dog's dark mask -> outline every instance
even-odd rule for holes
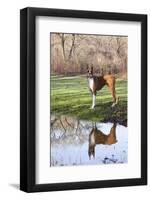
[[[88,65],[87,68],[87,76],[88,78],[92,78],[93,76],[93,66],[90,67],[90,69]]]

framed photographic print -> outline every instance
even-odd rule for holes
[[[39,8],[26,8],[21,10],[20,15],[20,134],[20,189],[27,192],[97,188],[142,185],[147,185],[147,16],[142,14],[133,14],[70,10]]]

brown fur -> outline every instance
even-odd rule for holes
[[[89,79],[93,78],[94,81],[93,90],[90,89],[91,92],[95,95],[96,95],[97,91],[101,90],[106,84],[109,89],[112,95],[113,99],[113,103],[117,103],[118,102],[118,98],[116,96],[115,86],[116,80],[115,76],[112,74],[100,76],[94,76],[93,73],[93,67],[91,67],[89,71],[89,67],[87,70],[88,70],[88,78],[91,78]]]
[[[94,76],[93,79],[94,77],[94,82],[93,91],[90,91],[96,95],[97,91],[101,90],[106,84],[109,89],[112,95],[113,99],[113,103],[116,103],[117,101],[116,93],[115,88],[115,82],[116,80],[114,75],[106,75],[102,76],[97,76],[99,77]]]
[[[89,137],[89,147],[88,152],[89,158],[90,158],[92,154],[94,158],[95,156],[95,146],[98,144],[102,144],[107,145],[105,144],[109,145],[114,144],[117,142],[116,137],[116,124],[114,123],[108,135],[106,135],[101,131],[96,128],[96,127],[91,130]],[[94,140],[93,142],[92,137],[92,135]]]

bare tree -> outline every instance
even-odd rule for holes
[[[51,63],[52,73],[67,74],[75,73],[73,74],[82,73],[86,73],[86,65],[89,64],[89,65],[93,64],[95,69],[94,72],[97,73],[103,73],[103,74],[111,72],[122,73],[126,73],[127,63],[127,48],[128,42],[127,37],[121,36],[112,36],[90,35],[78,34],[52,33],[51,36]]]

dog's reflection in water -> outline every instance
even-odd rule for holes
[[[96,124],[91,131],[89,135],[89,144],[88,151],[89,159],[91,159],[91,157],[95,158],[95,147],[97,144],[101,144],[108,145],[115,144],[117,142],[116,137],[116,123],[114,123],[110,130],[109,134],[107,135],[105,134],[101,131],[97,129]]]

